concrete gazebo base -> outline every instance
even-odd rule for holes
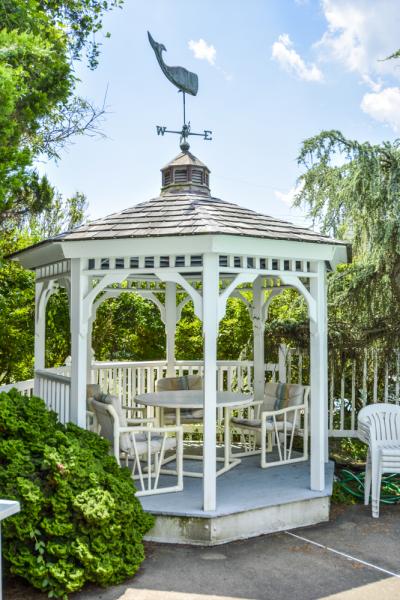
[[[260,456],[244,458],[238,467],[218,478],[217,485],[217,510],[212,512],[202,511],[202,481],[198,478],[184,477],[184,488],[183,492],[143,497],[141,502],[145,510],[155,515],[156,519],[155,527],[146,535],[146,540],[167,543],[178,543],[210,546],[270,533],[306,526],[329,520],[330,497],[332,493],[334,466],[332,462],[325,463],[325,488],[321,491],[311,491],[309,483],[310,462],[302,462],[265,469],[260,469]]]

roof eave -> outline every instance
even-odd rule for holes
[[[105,238],[77,240],[48,240],[14,253],[7,257],[18,262],[26,268],[31,269],[65,259],[109,256],[152,255],[165,254],[165,239],[168,238],[169,253],[192,254],[210,252],[225,254],[262,255],[286,258],[329,261],[333,269],[340,263],[345,263],[351,260],[349,244],[333,240],[328,240],[323,242],[279,239],[260,237],[215,233],[199,233],[187,235],[135,237],[125,238],[107,238],[107,252],[104,246]]]

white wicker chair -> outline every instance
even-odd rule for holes
[[[276,389],[279,384],[275,383],[266,383],[264,400],[256,402],[250,407],[254,413],[254,418],[232,417],[231,422],[232,427],[242,433],[253,437],[254,442],[243,454],[234,453],[233,456],[242,456],[261,453],[261,467],[265,468],[307,460],[308,456],[308,408],[310,388],[299,384],[288,384],[288,406],[279,410],[274,409],[276,398]],[[293,454],[293,448],[294,436],[301,428],[303,420],[303,453],[299,456]],[[273,437],[278,455],[277,460],[267,459],[273,448]],[[256,434],[261,436],[261,449],[256,449]]]
[[[141,490],[137,491],[137,496],[156,494],[179,491],[183,490],[183,431],[181,426],[161,427],[152,427],[153,419],[146,418],[140,419],[127,419],[119,402],[118,398],[111,396],[111,404],[92,399],[89,400],[90,409],[94,413],[98,427],[98,433],[111,442],[114,455],[120,465],[121,458],[125,459],[126,467],[132,461],[132,478],[140,482]],[[165,453],[170,450],[175,450],[176,469],[167,474],[178,478],[175,486],[160,487],[160,478],[161,468],[165,461]],[[176,434],[172,438],[171,434]]]
[[[358,414],[358,438],[368,445],[368,452],[365,473],[365,487],[364,504],[368,506],[370,494],[372,497],[372,517],[379,518],[379,510],[382,473],[400,473],[400,406],[384,403],[367,405]]]

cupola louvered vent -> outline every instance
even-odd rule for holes
[[[164,171],[163,176],[163,186],[166,186],[170,184],[171,182],[171,169]]]
[[[187,169],[175,169],[174,175],[174,179],[175,183],[186,183],[188,180],[188,173]]]
[[[202,171],[198,169],[192,169],[192,182],[196,184],[203,184],[203,171]]]

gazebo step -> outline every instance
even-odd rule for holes
[[[333,480],[334,464],[329,462],[326,466],[326,485],[324,490],[319,492],[313,491],[309,488],[310,471],[309,462],[281,466],[264,470],[259,467],[259,456],[253,456],[242,460],[239,466],[219,478],[217,484],[217,511],[205,513],[202,509],[202,479],[185,478],[183,492],[140,498],[145,509],[155,515],[156,522],[153,528],[146,536],[147,540],[168,543],[180,543],[198,545],[215,545],[227,542],[309,525],[328,520]]]

